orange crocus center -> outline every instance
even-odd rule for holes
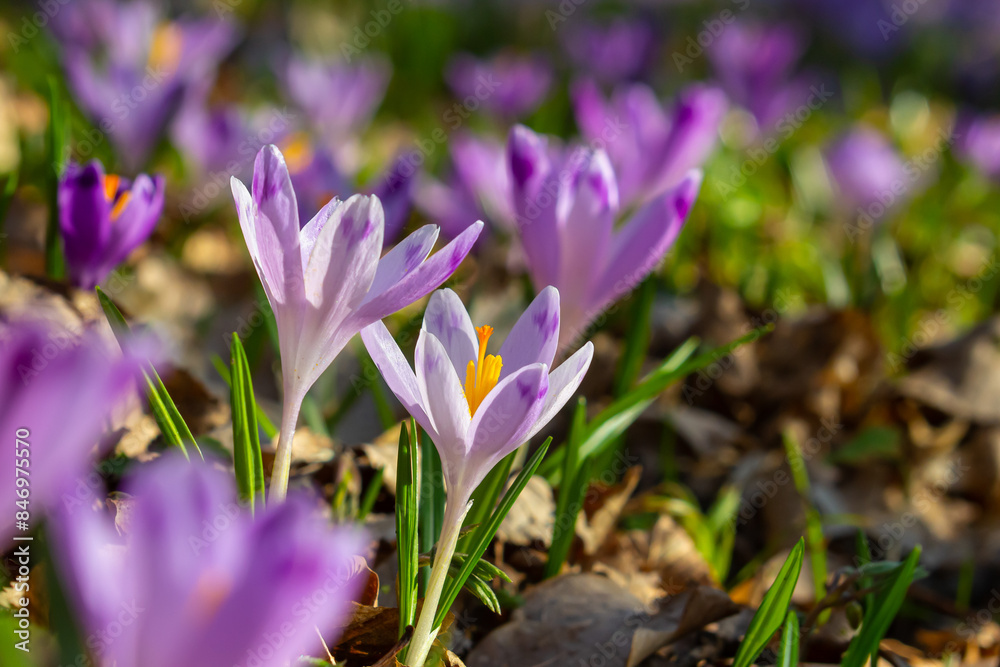
[[[502,358],[498,355],[485,355],[488,340],[494,331],[489,325],[476,328],[479,342],[478,359],[468,361],[465,385],[465,396],[469,406],[470,415],[474,415],[477,409],[488,394],[497,385],[502,367]]]
[[[121,177],[113,174],[104,175],[104,192],[106,200],[113,205],[111,213],[111,220],[115,222],[126,206],[130,199],[130,192],[126,191],[118,195]]]
[[[163,23],[154,30],[148,58],[148,65],[155,70],[164,70],[172,73],[177,68],[183,49],[183,36],[179,27],[172,23]]]
[[[310,143],[310,139],[307,133],[303,132],[297,132],[292,135],[282,142],[282,152],[289,172],[296,174],[305,170],[312,162],[314,155]]]

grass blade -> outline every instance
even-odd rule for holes
[[[804,506],[806,522],[806,537],[810,560],[815,600],[821,600],[826,594],[826,583],[828,576],[826,546],[821,517],[811,501],[811,487],[806,466],[798,440],[792,432],[786,429],[783,433],[783,441],[794,483]],[[830,618],[830,610],[825,610],[817,618],[817,625],[822,627]]]
[[[411,418],[409,433],[405,424],[401,424],[397,456],[396,519],[397,548],[399,577],[398,584],[399,627],[398,631],[400,638],[415,623],[417,603],[417,575],[419,558],[418,543],[418,511],[416,475],[418,471],[417,462],[417,446],[410,437],[410,433],[416,435],[416,425]]]
[[[445,501],[445,493],[442,467],[440,457],[432,441],[426,433],[418,428],[420,456],[420,480],[418,510],[419,514],[419,551],[423,553],[431,551],[434,547],[442,529]],[[421,596],[424,592],[430,575],[430,567],[422,568],[418,578]]]
[[[264,477],[258,427],[256,416],[256,405],[247,357],[238,334],[234,333],[231,348],[231,376],[233,381],[230,394],[233,426],[234,446],[234,466],[236,473],[238,489],[242,500],[249,503],[252,513],[258,496],[263,506],[264,500]]]
[[[789,610],[786,617],[782,634],[778,657],[777,656],[776,667],[797,667],[800,653],[799,642],[800,629],[797,615],[793,610]]]
[[[254,405],[257,422],[268,438],[273,439],[277,434],[277,429],[256,400]],[[213,366],[219,375],[231,389],[232,385],[231,374],[229,369],[219,355],[213,353],[211,360]],[[245,351],[244,347],[244,356],[246,356]]]
[[[494,467],[474,492],[472,496],[473,505],[467,515],[464,523],[466,527],[479,525],[485,521],[494,509],[507,482],[513,462],[519,452],[515,450]],[[467,551],[471,544],[472,536],[471,532],[459,538],[457,550],[461,552]]]
[[[475,569],[501,524],[530,478],[538,468],[551,443],[551,436],[539,448],[524,466],[511,486],[504,495],[499,505],[490,517],[489,521],[477,528],[474,534],[473,546],[456,577],[451,578],[446,582],[433,623],[433,627],[440,627],[465,581]]]
[[[790,601],[800,573],[804,554],[804,539],[800,538],[783,565],[774,582],[765,595],[757,611],[751,621],[743,641],[740,645],[734,658],[733,667],[749,667],[766,647],[774,634],[782,624],[789,610]]]
[[[590,459],[580,461],[579,449],[586,426],[586,400],[581,397],[577,403],[565,452],[562,480],[559,490],[555,511],[552,540],[544,572],[544,578],[555,576],[560,570],[568,555],[575,533],[575,525],[590,478]]]
[[[376,468],[373,478],[366,488],[360,502],[356,519],[359,523],[364,521],[372,509],[380,491],[384,475],[384,468]]]

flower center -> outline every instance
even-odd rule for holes
[[[483,326],[476,329],[479,341],[479,347],[478,360],[472,360],[468,361],[465,385],[465,396],[469,405],[470,415],[474,415],[477,409],[487,395],[497,384],[502,366],[502,358],[498,355],[485,355],[488,340],[493,332],[493,328],[489,326]]]
[[[183,36],[179,27],[172,23],[164,23],[156,28],[153,35],[148,58],[148,65],[155,70],[165,70],[172,73],[179,63],[183,48]]]
[[[307,133],[303,132],[297,132],[292,135],[282,142],[282,153],[285,159],[287,167],[290,173],[295,174],[301,173],[312,163],[314,156],[310,143],[310,139]]]
[[[130,199],[130,191],[122,192],[119,196],[120,177],[112,174],[104,175],[104,192],[106,200],[114,205],[111,212],[111,220],[114,221],[119,217]]]

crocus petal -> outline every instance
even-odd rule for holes
[[[554,287],[548,286],[540,292],[521,316],[504,341],[499,352],[503,362],[500,378],[502,379],[528,365],[539,363],[551,365],[558,347],[560,320],[560,292]]]
[[[449,243],[414,270],[405,275],[400,281],[380,294],[367,296],[354,315],[356,326],[363,327],[396,311],[421,298],[439,286],[450,277],[468,254],[483,228],[483,222],[477,221]]]
[[[487,396],[474,414],[469,433],[470,448],[469,459],[473,477],[463,479],[473,490],[493,465],[523,443],[540,415],[548,388],[548,367],[544,364],[532,364],[521,369],[500,382]]]
[[[557,181],[554,175],[545,140],[524,126],[518,125],[513,128],[510,134],[507,148],[515,207],[516,223],[521,236],[521,245],[527,257],[532,278],[536,285],[557,284],[559,275],[560,257],[558,231],[556,227],[554,201],[547,206],[540,206],[535,200],[539,192],[557,187]],[[549,200],[555,200],[550,194]]]
[[[259,152],[256,158],[251,192],[254,205],[254,214],[248,223],[255,228],[256,256],[262,273],[261,278],[279,305],[300,300],[304,291],[303,268],[299,246],[299,226],[296,198],[284,159],[275,146],[269,144]],[[241,215],[241,225],[248,240],[252,237],[246,234],[247,224],[243,222],[243,206],[234,183],[234,190]]]
[[[64,251],[71,278],[81,287],[90,288],[104,277],[96,275],[95,264],[102,263],[112,231],[110,221],[110,206],[105,196],[103,179],[104,173],[100,162],[95,160],[83,167],[71,165],[60,183],[58,191],[60,230],[64,243]]]
[[[436,441],[436,432],[425,408],[415,375],[395,341],[382,321],[378,321],[361,330],[361,337],[372,359],[386,383],[405,408],[430,435]]]
[[[464,460],[466,453],[466,439],[472,417],[459,378],[455,373],[443,344],[432,334],[422,330],[417,342],[414,355],[417,383],[420,389],[423,403],[427,406],[438,438],[434,440],[446,469],[446,478],[454,483],[460,470],[456,462]]]
[[[477,336],[469,314],[456,293],[449,289],[442,289],[434,292],[430,298],[423,319],[422,329],[435,336],[443,345],[451,361],[460,382],[465,376],[467,364],[477,358],[479,348]],[[504,357],[505,368],[508,360]]]
[[[548,375],[548,389],[543,407],[537,419],[531,428],[523,437],[523,441],[528,441],[542,429],[562,408],[570,398],[574,395],[587,371],[592,360],[594,348],[592,342],[588,342]]]
[[[719,89],[706,86],[694,86],[683,93],[674,110],[670,134],[662,151],[664,158],[646,191],[653,197],[664,189],[679,182],[692,167],[703,162],[714,148],[718,135],[718,128],[727,110],[726,96]]]
[[[141,173],[135,180],[129,192],[129,200],[118,218],[112,225],[112,236],[108,254],[110,263],[115,266],[121,263],[128,255],[133,250],[150,236],[161,214],[164,202],[164,178],[158,175],[153,178]]]
[[[379,262],[372,285],[366,298],[372,299],[382,294],[421,264],[427,257],[433,248],[439,234],[439,228],[434,225],[424,225],[390,250]]]
[[[317,238],[324,227],[341,205],[342,201],[338,197],[334,197],[329,201],[301,228],[299,235],[300,247],[302,266],[306,268]]]
[[[597,287],[594,302],[599,307],[618,299],[641,281],[661,260],[680,232],[697,195],[702,179],[700,170],[694,170],[675,189],[662,195],[641,209],[618,231],[613,241],[609,261]]]

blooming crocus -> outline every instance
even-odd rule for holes
[[[384,213],[378,197],[355,195],[344,201],[333,198],[308,222],[300,226],[297,201],[283,155],[271,144],[257,154],[251,192],[234,176],[232,188],[245,241],[276,319],[281,360],[284,395],[282,426],[271,483],[271,494],[278,499],[285,497],[295,424],[304,395],[354,335],[363,328],[423,297],[449,278],[471,249],[483,226],[480,221],[473,224],[440,251],[427,259],[438,237],[438,228],[430,225],[418,229],[379,260],[383,245]]]
[[[70,164],[59,184],[58,199],[60,228],[69,278],[76,286],[89,290],[98,284],[127,257],[130,252],[150,236],[162,211],[164,199],[164,182],[161,176],[138,175],[133,182],[113,174],[105,174],[99,161],[94,160],[83,166]]]
[[[129,499],[129,519],[119,536],[114,517],[75,497],[54,515],[51,530],[63,581],[97,664],[106,667],[197,667],[287,665],[304,653],[321,651],[317,631],[329,637],[342,622],[361,580],[351,576],[354,559],[364,544],[354,531],[330,528],[307,499],[296,497],[252,514],[238,506],[232,476],[203,462],[189,462],[179,455],[171,454],[140,469],[127,479],[124,487]]]
[[[352,64],[329,61],[308,60],[293,56],[288,62],[285,72],[285,82],[289,96],[305,113],[313,127],[321,138],[324,148],[333,154],[340,169],[352,175],[360,165],[357,136],[367,125],[383,98],[391,73],[390,65],[384,60],[372,57]]]
[[[700,187],[701,171],[692,169],[672,188],[638,208],[619,226],[614,225],[620,209],[618,183],[607,154],[603,150],[575,149],[560,163],[554,159],[545,139],[523,126],[516,126],[510,133],[508,151],[520,239],[533,283],[539,289],[551,284],[558,287],[562,303],[562,321],[560,347],[566,347],[604,309],[632,289],[658,265],[680,232]]]
[[[964,110],[958,117],[953,133],[953,138],[957,155],[992,180],[1000,180],[1000,115],[980,115]]]
[[[416,206],[441,227],[445,237],[453,237],[464,229],[469,219],[483,219],[498,229],[509,232],[514,229],[514,212],[512,206],[509,175],[504,144],[491,138],[461,132],[451,138],[449,145],[453,171],[445,183],[429,177],[422,178],[416,193]]]
[[[839,197],[838,201],[841,207],[848,210],[857,209],[860,223],[867,227],[881,219],[888,210],[907,197],[917,174],[908,169],[899,155],[883,134],[871,126],[858,125],[839,137],[825,153],[826,164]]]
[[[59,504],[61,495],[72,487],[72,482],[86,471],[101,432],[102,421],[133,385],[139,366],[134,356],[112,357],[93,333],[87,333],[79,339],[69,332],[38,322],[17,322],[0,329],[0,424],[9,439],[10,447],[0,466],[0,500],[8,510],[0,516],[0,539],[5,542],[16,530],[25,531],[30,523]]]
[[[535,110],[547,94],[552,82],[552,71],[550,66],[541,56],[524,56],[503,52],[487,60],[480,60],[468,54],[458,55],[449,66],[446,73],[446,80],[464,108],[446,113],[446,121],[452,112],[464,118],[469,111],[481,107],[497,115],[507,118],[520,118]]]
[[[584,22],[567,25],[567,29],[559,34],[565,35],[563,43],[565,49],[579,70],[603,82],[614,83],[639,78],[646,70],[651,62],[654,49],[654,31],[649,21],[626,18],[618,18],[608,23]]]
[[[808,95],[805,79],[794,79],[793,70],[803,50],[803,38],[793,26],[783,24],[769,25],[738,22],[728,26],[710,46],[707,52],[722,85],[729,98],[752,113],[759,128],[770,128],[790,109],[802,104]]]
[[[509,333],[496,354],[486,354],[493,329],[487,324],[474,329],[470,316],[456,294],[447,288],[434,293],[428,304],[416,345],[413,370],[381,321],[361,331],[364,343],[390,389],[431,438],[440,456],[447,490],[446,508],[431,577],[418,623],[407,657],[407,665],[421,665],[435,633],[431,625],[472,492],[499,461],[537,433],[561,409],[577,389],[592,360],[593,345],[588,342],[556,369],[550,370],[557,351],[560,326],[559,291],[550,286],[540,292]]]
[[[228,21],[217,19],[166,21],[158,4],[142,0],[123,3],[106,0],[84,0],[67,6],[53,16],[52,29],[59,38],[68,81],[80,105],[91,117],[100,132],[108,135],[124,165],[134,171],[142,167],[191,87],[213,78],[218,64],[235,44],[236,30]]]
[[[715,147],[719,125],[728,107],[724,94],[717,88],[699,85],[684,89],[671,110],[665,110],[651,89],[642,84],[629,84],[618,87],[610,100],[606,100],[594,82],[585,80],[575,84],[572,91],[577,123],[586,139],[596,146],[605,147],[615,171],[621,200],[627,206],[645,203],[680,183],[692,168],[700,167]]]

